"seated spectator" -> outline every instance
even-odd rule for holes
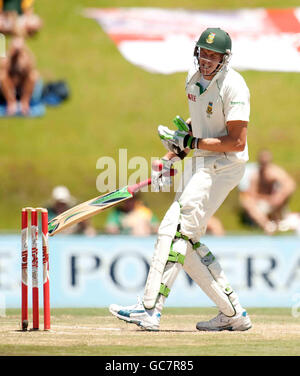
[[[209,219],[207,226],[206,233],[206,234],[210,235],[219,236],[224,236],[225,234],[225,230],[222,223],[217,217],[213,216]]]
[[[240,202],[244,211],[244,219],[250,224],[256,225],[263,229],[266,234],[272,234],[278,230],[278,226],[285,216],[287,212],[289,199],[295,190],[296,184],[290,175],[282,168],[272,162],[272,154],[267,150],[263,150],[258,155],[258,161],[257,168],[254,168],[249,178],[249,185],[244,186],[243,180],[240,189]]]
[[[107,221],[105,227],[105,232],[109,234],[127,234],[135,236],[147,236],[156,233],[159,225],[158,221],[156,217],[149,208],[144,205],[142,201],[138,198],[138,194],[131,199],[125,201],[119,206],[113,208],[108,216]]]
[[[51,201],[48,208],[48,217],[49,221],[65,211],[76,205],[76,200],[71,195],[67,187],[63,186],[57,186],[53,189],[52,194]],[[61,232],[63,234],[83,234],[89,236],[96,236],[96,231],[92,225],[89,219],[87,219],[68,228]]]
[[[5,35],[9,35],[26,37],[31,36],[41,29],[42,25],[42,21],[39,16],[34,13],[33,4],[35,0],[0,0],[0,32]]]
[[[29,115],[30,107],[41,102],[43,85],[38,72],[35,67],[34,59],[30,51],[25,45],[23,38],[18,37],[13,39],[9,49],[7,57],[0,59],[0,105],[6,105],[6,113],[10,116],[15,115],[20,111],[22,115]]]

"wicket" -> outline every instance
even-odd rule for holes
[[[39,295],[38,272],[38,213],[41,213],[42,252],[43,258],[43,297],[44,319],[44,330],[50,330],[50,300],[49,277],[49,260],[48,237],[48,211],[44,208],[35,208],[27,207],[22,209],[22,264],[21,303],[22,307],[21,312],[21,318],[22,330],[26,331],[28,327],[28,224],[28,214],[30,211],[31,217],[31,233],[32,267],[32,308],[33,326],[32,330],[39,330]]]

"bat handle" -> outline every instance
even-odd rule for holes
[[[139,190],[145,186],[147,186],[151,184],[151,178],[147,178],[149,179],[143,181],[139,183],[134,184],[130,186],[128,186],[128,192],[132,194],[139,191]]]
[[[139,191],[139,190],[145,186],[147,186],[151,184],[151,178],[147,178],[149,179],[143,181],[139,183],[137,183],[127,187],[128,192],[131,194],[132,194]],[[172,169],[170,171],[170,176],[172,176],[176,175],[177,171],[178,170]]]

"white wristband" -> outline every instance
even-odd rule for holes
[[[195,138],[194,143],[194,149],[197,149],[198,147],[199,138]]]

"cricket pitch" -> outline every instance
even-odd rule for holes
[[[5,317],[0,317],[0,356],[48,355],[63,356],[201,356],[205,355],[214,356],[231,356],[235,355],[254,356],[262,355],[269,356],[300,356],[300,317],[294,317],[289,308],[257,308],[247,309],[254,326],[249,330],[244,332],[200,332],[196,330],[195,325],[197,321],[210,319],[217,313],[216,309],[208,308],[166,308],[161,320],[161,330],[157,332],[146,332],[139,329],[136,325],[126,323],[117,319],[110,314],[106,308],[80,309],[51,309],[51,331],[32,331],[22,332],[20,326],[20,309],[8,309]],[[40,328],[43,329],[42,315],[40,321]]]

